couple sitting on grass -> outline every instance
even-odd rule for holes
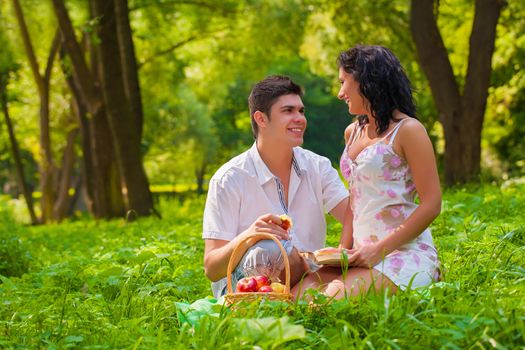
[[[340,160],[340,169],[348,184],[347,190],[329,160],[301,147],[307,123],[300,87],[285,76],[271,76],[254,85],[248,100],[255,142],[251,148],[223,165],[211,179],[204,213],[203,236],[205,243],[204,264],[206,276],[211,280],[213,293],[217,297],[227,293],[227,266],[236,245],[255,233],[267,233],[279,239],[288,256],[290,266],[292,293],[298,299],[310,287],[337,299],[350,295],[388,289],[389,293],[427,285],[438,278],[439,270],[438,256],[428,227],[440,212],[441,195],[433,148],[425,129],[417,119],[410,83],[398,59],[388,49],[378,46],[356,46],[338,56],[340,88],[338,97],[348,105],[349,113],[358,117],[344,130],[345,147]],[[264,239],[256,242],[235,262],[232,277],[233,289],[239,280],[255,270],[283,276],[281,249],[273,240]],[[346,252],[348,269],[337,266],[320,266],[305,258],[302,252],[322,251],[326,237],[326,211],[342,223],[342,233],[338,249]],[[280,225],[283,212],[293,219],[293,227],[286,231]],[[415,203],[416,194],[420,204]]]

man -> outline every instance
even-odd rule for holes
[[[248,100],[255,143],[251,148],[223,165],[211,179],[204,213],[203,234],[205,241],[204,264],[206,276],[211,280],[213,293],[217,297],[226,293],[226,272],[229,260],[237,243],[254,233],[263,232],[275,235],[282,243],[289,257],[291,269],[291,285],[297,283],[308,268],[299,251],[313,251],[324,246],[326,234],[325,212],[329,212],[342,223],[347,207],[348,192],[328,159],[301,148],[307,123],[302,100],[303,89],[286,76],[271,76],[254,85]],[[264,240],[256,243],[237,264],[232,279],[233,285],[249,271],[261,272],[260,267],[271,269],[277,262],[277,272],[282,271],[282,258],[276,244],[271,240]],[[293,219],[293,226],[289,232],[280,227],[281,221],[279,215],[285,213]]]

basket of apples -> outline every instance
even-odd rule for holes
[[[258,233],[246,238],[252,242],[264,239],[271,239],[277,244],[281,251],[284,260],[285,276],[285,283],[273,282],[266,276],[255,276],[245,277],[238,281],[236,286],[236,290],[233,292],[232,281],[232,272],[235,266],[234,261],[238,261],[246,251],[246,245],[241,242],[236,246],[230,258],[227,270],[227,289],[228,293],[225,296],[226,305],[231,305],[241,301],[248,302],[265,299],[269,300],[292,301],[292,295],[290,292],[290,266],[287,254],[279,240],[272,235],[265,233]]]

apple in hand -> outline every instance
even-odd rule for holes
[[[236,287],[236,291],[239,292],[256,292],[257,290],[257,281],[252,277],[245,277],[238,281]]]
[[[283,229],[287,231],[293,227],[291,226],[293,226],[291,217],[285,214],[283,214],[278,217],[281,219],[281,225],[280,225]]]
[[[272,290],[271,286],[265,285],[267,286],[263,286],[257,291],[260,292],[264,293],[273,292],[273,288]]]
[[[252,277],[256,280],[257,286],[257,291],[259,291],[261,287],[265,286],[269,286],[271,283],[271,281],[266,276],[258,275],[260,276],[256,276]]]

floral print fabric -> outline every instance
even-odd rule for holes
[[[349,156],[347,150],[354,140],[354,136],[346,146],[340,161],[341,172],[348,182],[351,199],[351,206],[353,213],[353,228],[354,248],[359,248],[365,245],[381,240],[393,232],[417,207],[415,200],[417,194],[408,163],[394,152],[392,145],[397,132],[404,121],[400,121],[392,131],[379,141],[364,148],[353,161]],[[401,289],[412,288],[426,285],[439,278],[439,264],[437,252],[434,246],[430,231],[428,228],[415,239],[399,248],[385,257],[380,263],[373,267],[386,276]],[[364,126],[357,126],[357,133],[362,133]]]

